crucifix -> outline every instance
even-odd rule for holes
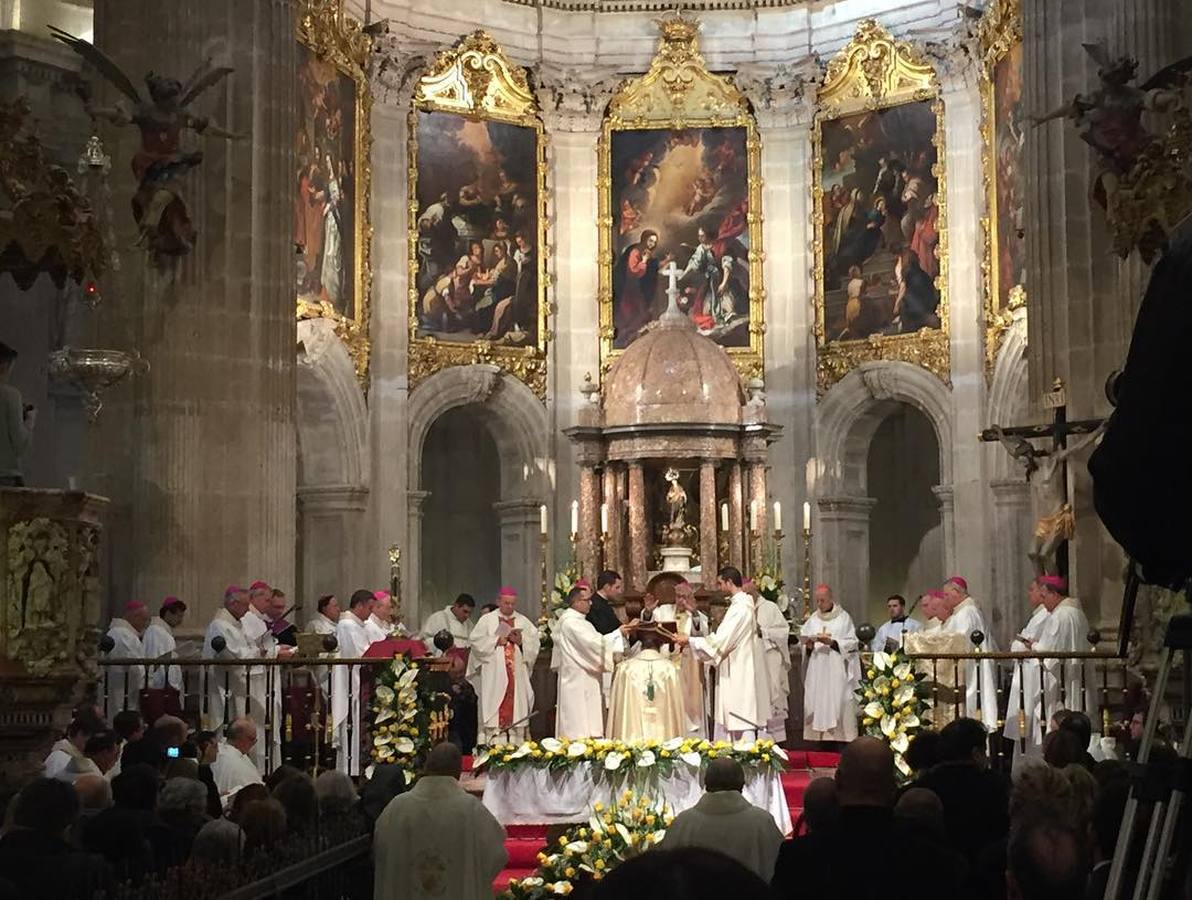
[[[1108,420],[1094,419],[1071,421],[1067,419],[1065,390],[1062,380],[1055,379],[1051,391],[1043,396],[1043,407],[1053,410],[1053,421],[1048,424],[1003,427],[995,425],[980,432],[980,440],[987,442],[997,441],[1024,467],[1032,492],[1033,513],[1036,518],[1029,556],[1037,574],[1059,574],[1067,577],[1066,554],[1061,567],[1060,552],[1075,533],[1075,521],[1068,493],[1068,459],[1094,443],[1103,433]],[[1036,448],[1030,440],[1050,438],[1053,445],[1048,449]],[[1068,447],[1069,436],[1084,436],[1081,440]]]

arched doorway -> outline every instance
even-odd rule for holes
[[[900,594],[912,602],[914,597],[944,580],[944,550],[939,502],[933,489],[940,481],[939,444],[932,424],[922,412],[905,403],[897,403],[875,429],[869,444],[867,467],[868,496],[874,500],[869,525],[869,591],[865,611],[868,620],[876,625],[886,618],[885,599],[892,594]]]
[[[497,593],[501,576],[500,529],[497,507],[500,497],[500,456],[493,436],[474,404],[446,410],[432,425],[423,444],[422,459],[423,520],[422,525],[420,604],[424,615],[450,602],[460,592],[471,593],[482,604]]]

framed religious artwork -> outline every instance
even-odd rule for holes
[[[342,0],[302,0],[297,19],[297,98],[299,117],[295,138],[295,165],[291,188],[294,208],[293,241],[298,318],[327,318],[335,322],[336,331],[346,345],[361,383],[367,385],[369,358],[369,316],[371,228],[369,218],[371,96],[365,71],[371,42],[358,23],[344,13]]]
[[[824,392],[860,364],[875,360],[900,360],[922,366],[947,382],[949,375],[947,280],[946,193],[943,160],[943,107],[934,70],[908,43],[894,40],[875,20],[862,20],[849,44],[831,61],[818,94],[813,136],[815,294],[818,386]]]
[[[760,143],[748,101],[729,79],[708,72],[698,48],[698,23],[679,14],[661,20],[659,49],[647,74],[624,84],[610,102],[599,146],[599,312],[601,359],[603,369],[638,336],[652,328],[667,307],[669,281],[674,278],[678,308],[701,333],[725,348],[745,378],[762,375],[764,326],[762,270]]]
[[[985,247],[983,265],[986,327],[985,344],[986,372],[991,373],[1003,338],[1018,309],[1025,309],[1025,267],[1023,158],[1025,139],[1025,111],[1023,103],[1023,53],[1021,0],[995,0],[986,9],[979,32],[982,61],[980,72],[981,100],[982,167],[986,199],[986,215],[983,220]]]
[[[528,385],[542,399],[545,395],[548,302],[546,296],[545,138],[539,111],[524,70],[510,63],[490,36],[478,30],[439,54],[416,86],[409,122],[409,310],[411,388],[446,366],[491,362]]]

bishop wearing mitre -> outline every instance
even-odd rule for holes
[[[679,660],[679,675],[682,691],[685,722],[683,731],[678,733],[686,736],[707,737],[708,712],[706,666],[690,648],[671,648],[663,647],[661,651],[664,655],[677,655]],[[707,637],[711,632],[707,616],[698,610],[692,585],[684,580],[675,585],[675,603],[659,604],[653,612],[653,621],[660,623],[674,622],[678,633],[688,637]]]
[[[1008,739],[1016,742],[1015,754],[1022,745],[1028,752],[1038,752],[1042,745],[1042,730],[1037,701],[1040,693],[1040,669],[1038,660],[1024,659],[1015,664],[1007,705],[1003,734]],[[1032,581],[1028,589],[1028,599],[1032,612],[1027,622],[1017,634],[1010,647],[1011,652],[1028,652],[1036,642],[1049,615],[1038,580]]]
[[[719,571],[718,587],[730,597],[729,607],[718,628],[708,636],[675,636],[680,647],[685,645],[716,669],[718,677],[713,718],[716,728],[732,740],[755,740],[764,730],[771,711],[770,687],[755,600],[743,590],[743,581],[740,570],[728,565]]]
[[[857,717],[853,695],[860,680],[858,644],[853,623],[848,613],[836,603],[829,586],[822,584],[815,588],[816,609],[800,629],[800,641],[804,651],[804,738],[808,740],[847,742],[857,737]]]
[[[942,587],[951,612],[942,627],[944,631],[960,635],[968,640],[967,652],[994,652],[996,648],[982,611],[976,601],[969,595],[967,581],[959,576],[953,576]],[[966,661],[963,665],[966,688],[965,715],[982,721],[990,733],[996,729],[998,718],[998,705],[994,662],[990,659],[980,660],[972,659]],[[972,633],[980,631],[985,638],[979,648],[971,642]]]
[[[1049,614],[1031,648],[1039,652],[1088,652],[1090,648],[1088,637],[1090,629],[1089,622],[1078,600],[1066,596],[1067,584],[1062,577],[1045,575],[1038,579],[1042,603]],[[1042,661],[1042,696],[1046,721],[1050,720],[1060,708],[1086,713],[1095,729],[1100,717],[1096,694],[1095,681],[1088,660],[1052,658]]]
[[[638,652],[617,665],[612,683],[606,737],[626,741],[656,740],[662,742],[688,734],[680,669],[681,655],[668,656],[661,651],[669,642],[663,629],[653,624],[642,624],[634,632]]]
[[[605,674],[612,674],[617,656],[626,653],[625,635],[637,626],[638,620],[623,624],[609,634],[602,634],[587,618],[591,605],[591,595],[577,585],[567,595],[568,608],[561,613],[552,631],[554,646],[552,665],[558,673],[556,736],[575,739],[604,737],[603,681]]]
[[[502,741],[519,743],[525,741],[534,703],[531,675],[539,652],[539,638],[536,624],[515,610],[517,595],[512,587],[502,587],[497,598],[497,609],[481,616],[470,633],[471,648],[468,660],[467,676],[477,692],[479,725],[478,744],[489,745]]]

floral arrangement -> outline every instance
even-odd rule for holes
[[[569,563],[566,568],[556,573],[552,589],[548,597],[544,599],[543,610],[537,623],[541,650],[550,649],[553,643],[551,633],[554,622],[567,607],[566,598],[580,577],[573,564]]]
[[[905,776],[910,776],[910,769],[903,756],[915,732],[929,723],[925,715],[931,704],[927,674],[916,666],[901,648],[891,653],[876,652],[863,674],[856,693],[861,709],[861,724],[863,733],[887,741],[895,755],[896,767]]]
[[[402,767],[407,785],[412,784],[423,760],[430,749],[435,731],[444,731],[450,716],[449,697],[421,684],[418,677],[420,670],[419,663],[404,656],[396,656],[389,665],[377,670],[370,711],[371,758],[375,764],[395,764]]]
[[[777,547],[772,541],[767,543],[762,553],[761,565],[754,574],[753,579],[759,594],[767,600],[776,604],[781,612],[786,615],[791,603],[790,599],[784,590],[785,584],[779,572]]]
[[[536,900],[570,894],[579,880],[600,881],[611,869],[659,844],[663,839],[673,819],[663,803],[625,791],[612,806],[606,808],[600,802],[593,805],[593,813],[586,825],[574,826],[559,838],[557,851],[538,854],[539,867],[532,876],[511,881],[501,900]]]
[[[670,775],[679,765],[701,768],[707,761],[721,757],[733,758],[744,767],[758,770],[780,772],[787,757],[785,751],[770,740],[740,742],[710,741],[697,738],[676,738],[663,742],[654,740],[627,742],[605,739],[570,740],[545,737],[541,742],[493,745],[481,751],[472,762],[475,770],[486,767],[491,771],[507,771],[528,767],[557,771],[574,769],[584,765],[595,765],[608,777],[624,777],[639,774]]]

